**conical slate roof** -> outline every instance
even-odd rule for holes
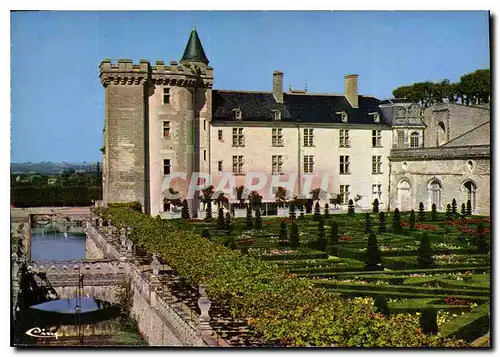
[[[181,61],[181,63],[186,62],[200,62],[206,64],[210,63],[206,56],[202,45],[197,33],[196,28],[192,30]]]

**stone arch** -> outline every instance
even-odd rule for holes
[[[399,181],[397,187],[398,203],[400,211],[407,211],[411,210],[411,185],[409,181],[405,178],[404,178]]]
[[[440,146],[447,142],[447,135],[446,126],[443,121],[441,121],[438,123],[437,134],[438,142],[438,146]]]
[[[433,204],[436,204],[436,209],[438,210],[442,210],[442,195],[443,187],[441,181],[436,178],[434,178],[429,181],[427,186],[428,198],[428,207],[431,208]]]
[[[462,183],[461,187],[463,203],[467,204],[467,201],[471,200],[471,206],[473,212],[476,208],[477,202],[476,196],[477,198],[477,185],[473,180],[469,179],[467,179]]]

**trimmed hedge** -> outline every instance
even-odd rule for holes
[[[443,337],[455,337],[463,339],[470,342],[482,336],[488,332],[490,327],[490,319],[488,315],[490,310],[490,304],[487,303],[480,306],[468,313],[462,315],[442,325],[440,329],[440,332]]]
[[[193,285],[204,283],[208,285],[207,292],[211,299],[227,303],[233,315],[246,318],[249,325],[271,345],[296,346],[374,347],[383,346],[415,347],[420,346],[463,346],[463,342],[436,336],[425,336],[414,322],[399,315],[387,317],[376,314],[371,303],[342,299],[324,289],[315,287],[306,280],[301,280],[281,272],[270,264],[248,256],[243,256],[237,251],[233,251],[201,237],[191,231],[180,230],[167,221],[150,217],[127,208],[96,208],[94,212],[111,221],[117,227],[132,227],[131,239],[149,253],[155,253],[167,261],[175,271]]]

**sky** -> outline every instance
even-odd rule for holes
[[[459,80],[461,75],[483,68],[489,68],[489,14],[483,11],[429,12],[365,11],[352,12],[312,11],[279,12],[269,11],[243,12],[196,11],[114,12],[17,12],[11,13],[11,161],[93,162],[102,159],[104,115],[104,90],[98,78],[98,67],[102,59],[130,58],[136,63],[143,58],[154,64],[156,60],[180,61],[191,30],[195,25],[214,73],[214,89],[272,91],[272,72],[277,69],[284,72],[284,88],[304,89],[306,82],[309,93],[344,93],[344,75],[354,73],[359,75],[359,94],[375,96],[380,99],[391,98],[393,90],[399,86],[422,81]]]

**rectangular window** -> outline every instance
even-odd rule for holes
[[[381,141],[382,137],[381,134],[381,130],[372,130],[372,147],[381,147],[382,145]]]
[[[348,147],[350,146],[349,137],[349,130],[345,129],[341,129],[339,130],[340,140],[340,147]]]
[[[170,96],[170,88],[164,87],[163,90],[163,104],[169,104]]]
[[[170,159],[164,159],[163,162],[163,169],[164,175],[170,175],[171,171],[171,166]]]
[[[274,174],[278,174],[282,173],[282,171],[283,159],[281,155],[273,155],[272,158],[272,173]]]
[[[244,141],[243,128],[233,128],[233,147],[240,147],[244,146]]]
[[[313,129],[304,129],[303,132],[304,137],[304,141],[303,142],[305,147],[312,147],[314,144],[314,138]]]
[[[400,130],[398,130],[397,133],[397,147],[399,148],[403,148],[404,146],[404,139],[405,135],[404,131]]]
[[[206,155],[206,150],[203,150],[203,154],[204,160],[205,162],[207,160]]]
[[[203,121],[203,127],[205,131],[206,129],[206,120]]]
[[[170,121],[164,121],[163,124],[163,137],[167,138],[170,137],[171,134]]]
[[[223,161],[218,161],[218,170],[219,172],[223,171]]]
[[[167,202],[164,202],[163,207],[163,211],[165,212],[169,212],[171,208],[171,204]]]
[[[314,156],[310,155],[305,155],[303,164],[304,173],[313,173],[314,171]]]
[[[283,146],[283,136],[282,129],[280,128],[273,128],[272,131],[272,146]]]
[[[379,204],[381,203],[382,189],[382,185],[380,184],[373,184],[372,187],[372,203],[376,198],[379,202]]]
[[[349,156],[340,156],[340,174],[350,174],[350,165]]]
[[[239,155],[237,156],[233,156],[233,173],[238,174],[242,174],[243,172],[243,165],[244,161],[243,160],[243,156]]]
[[[221,141],[223,140],[223,130],[218,130],[218,140]]]
[[[340,192],[341,200],[341,204],[348,204],[349,198],[349,190],[350,186],[348,185],[340,185]]]
[[[378,174],[382,173],[381,168],[382,167],[381,156],[372,156],[372,173],[374,174]]]

